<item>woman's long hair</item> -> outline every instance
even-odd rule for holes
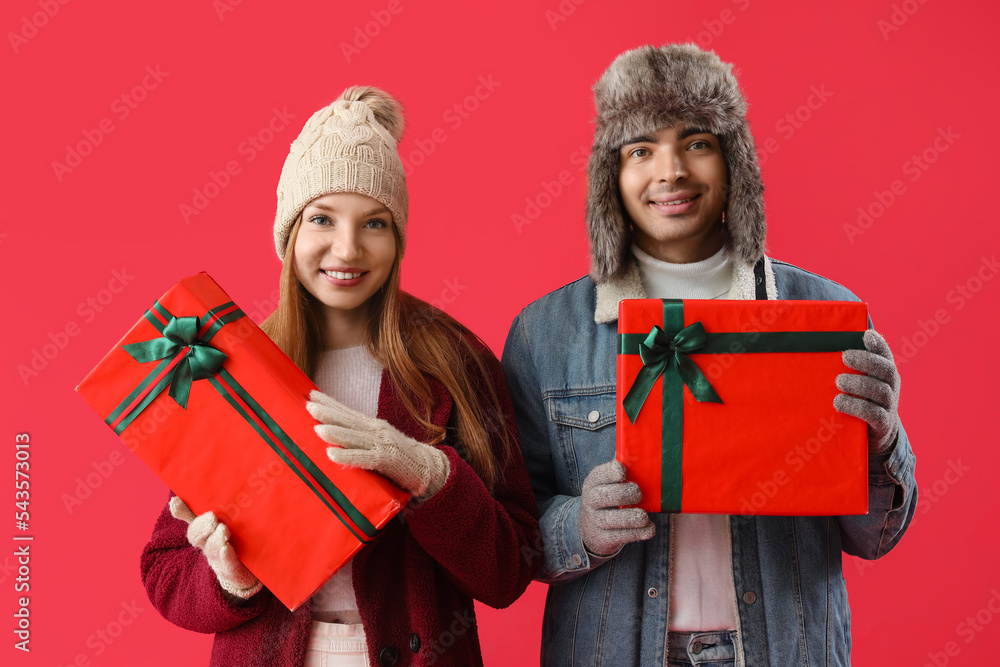
[[[452,398],[457,437],[457,448],[492,493],[513,443],[491,374],[482,357],[487,346],[448,314],[400,290],[400,238],[394,224],[397,252],[389,277],[383,286],[371,299],[375,300],[366,333],[366,343],[371,354],[388,372],[402,402],[413,418],[435,437],[430,444],[438,444],[446,438],[446,428],[431,423],[433,395],[426,378],[430,376],[441,382]],[[261,325],[262,329],[295,364],[310,377],[314,376],[324,341],[321,305],[298,281],[294,267],[294,246],[302,220],[301,214],[290,233],[280,278],[278,307]],[[491,445],[493,437],[499,438],[498,456]],[[483,382],[473,382],[470,371],[481,377]]]

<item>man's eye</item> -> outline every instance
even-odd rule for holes
[[[648,150],[644,148],[636,148],[631,151],[630,155],[634,157],[644,157],[649,154]]]
[[[699,140],[692,143],[690,147],[692,149],[697,149],[710,148],[711,144],[704,140]]]

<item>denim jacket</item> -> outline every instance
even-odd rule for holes
[[[634,264],[629,278],[616,285],[597,285],[586,276],[530,304],[513,320],[503,355],[526,461],[541,515],[543,565],[538,578],[550,584],[544,613],[541,665],[647,666],[665,664],[671,554],[669,514],[649,514],[657,532],[651,540],[627,544],[610,560],[589,557],[580,538],[578,516],[582,483],[592,468],[615,458],[617,300],[645,297]],[[738,637],[737,665],[850,665],[850,613],[840,553],[875,560],[890,551],[903,535],[916,507],[915,460],[903,427],[889,456],[869,460],[869,513],[861,516],[733,516],[729,517]],[[767,297],[796,300],[858,300],[850,291],[831,281],[780,261],[766,260]],[[752,268],[736,266],[735,274],[748,273],[753,281]]]

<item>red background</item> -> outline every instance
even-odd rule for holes
[[[180,278],[206,269],[257,322],[271,308],[279,270],[271,239],[275,185],[288,146],[309,115],[353,83],[379,84],[400,98],[408,110],[408,130],[401,147],[410,165],[411,210],[404,287],[441,305],[480,334],[499,355],[510,321],[523,305],[587,271],[583,160],[592,139],[592,85],[617,53],[639,45],[694,39],[738,65],[763,163],[771,254],[839,281],[870,303],[875,323],[902,362],[902,416],[917,454],[921,504],[905,541],[880,563],[844,559],[852,605],[855,664],[983,664],[992,661],[1000,626],[1000,578],[996,566],[996,496],[990,493],[998,438],[986,420],[996,404],[997,267],[991,264],[1000,237],[987,207],[987,176],[997,149],[997,9],[987,2],[854,1],[831,4],[716,0],[698,3],[563,1],[486,3],[373,2],[325,3],[190,0],[168,4],[110,1],[9,0],[1,9],[5,150],[0,252],[4,281],[2,477],[0,534],[13,535],[14,436],[23,431],[31,436],[31,655],[14,650],[10,629],[0,653],[7,664],[100,665],[206,664],[211,639],[171,626],[147,603],[138,577],[138,556],[168,491],[72,391],[75,385],[150,303]],[[544,586],[535,584],[513,608],[479,616],[488,665],[537,662]],[[12,628],[16,602],[13,541],[5,536],[0,562],[0,628]],[[263,144],[252,152],[243,143],[269,125],[275,108],[294,116]],[[181,213],[214,174],[224,184],[188,222]],[[97,470],[111,471],[85,498],[67,507],[66,500]],[[55,168],[80,141],[86,154],[69,172]],[[141,611],[123,628],[117,625],[120,610],[134,600]],[[856,230],[860,207],[873,216]],[[218,177],[232,160],[235,176]]]

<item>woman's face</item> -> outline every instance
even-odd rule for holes
[[[294,267],[300,283],[333,314],[366,315],[369,300],[389,278],[396,254],[396,241],[391,213],[383,204],[368,196],[355,193],[333,193],[314,199],[305,206],[294,247]]]

